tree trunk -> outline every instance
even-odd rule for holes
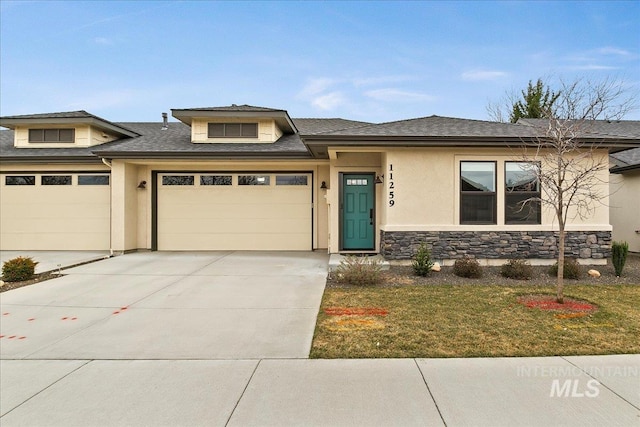
[[[564,224],[560,223],[559,239],[559,243],[558,245],[559,249],[558,258],[557,281],[557,302],[563,305],[563,285],[564,279],[565,243],[565,235]]]

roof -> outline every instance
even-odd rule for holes
[[[631,149],[611,154],[610,157],[611,161],[616,165],[609,170],[613,173],[623,173],[632,170],[640,169],[640,147],[638,148]]]
[[[175,116],[185,122],[171,122],[166,130],[161,122],[132,122],[112,123],[82,110],[78,111],[1,117],[0,124],[33,123],[66,120],[70,123],[89,120],[94,125],[98,124],[119,130],[120,139],[88,148],[14,148],[12,130],[0,131],[0,159],[16,161],[100,161],[99,157],[114,158],[247,158],[327,158],[326,147],[333,144],[347,145],[396,146],[503,146],[535,139],[544,120],[521,119],[517,124],[434,116],[389,122],[379,124],[335,118],[290,118],[285,110],[245,105],[171,110]],[[287,132],[273,143],[192,143],[189,117],[270,117],[285,124]],[[594,122],[590,136],[607,139],[607,146],[620,150],[640,146],[640,121],[628,121],[608,122]],[[638,161],[636,151],[616,153],[617,167],[629,168],[632,162]]]
[[[166,130],[162,130],[162,123],[126,123],[127,126],[139,132],[142,136],[135,138],[130,138],[93,147],[93,151],[100,156],[112,158],[117,157],[178,157],[182,158],[189,157],[194,158],[201,157],[245,157],[249,156],[270,157],[311,157],[299,134],[286,134],[273,143],[191,143],[191,126],[178,122],[171,122]]]
[[[640,139],[640,121],[628,121],[620,120],[618,121],[604,120],[585,121],[584,132],[593,138],[605,138]],[[535,126],[539,127],[544,126],[548,123],[548,119],[520,119],[517,124]]]
[[[22,115],[6,116],[0,117],[0,125],[12,129],[16,126],[30,124],[75,124],[82,123],[90,124],[101,129],[108,130],[123,136],[133,137],[138,135],[130,129],[118,124],[109,121],[83,110],[77,110],[79,111],[61,112]]]
[[[355,121],[338,118],[294,118],[293,120],[301,135],[310,135],[342,130],[350,129],[363,126],[371,125],[372,123],[367,122]]]
[[[322,133],[323,136],[335,136],[394,137],[398,136],[409,137],[496,137],[520,138],[533,136],[531,129],[514,124],[447,117],[433,116],[375,124]]]

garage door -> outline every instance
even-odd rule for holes
[[[157,225],[157,245],[159,250],[312,250],[312,174],[272,173],[259,173],[214,173],[158,174]]]
[[[108,250],[110,246],[110,178],[109,174],[98,174],[92,173],[82,174],[74,173],[34,174],[3,174],[0,184],[0,247],[4,250]]]

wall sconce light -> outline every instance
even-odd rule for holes
[[[377,175],[374,182],[376,184],[381,184],[383,183],[382,178],[385,176],[383,175]]]
[[[324,190],[327,190],[328,188],[325,181],[322,181],[321,184],[320,188]]]
[[[146,189],[146,181],[141,181],[137,187],[139,189]]]

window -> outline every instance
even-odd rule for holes
[[[368,184],[368,179],[347,179],[346,181],[346,185],[349,186],[367,186]]]
[[[78,185],[109,185],[109,181],[110,179],[109,175],[78,175]]]
[[[29,129],[29,143],[73,143],[75,135],[75,129],[71,128],[66,129]]]
[[[52,176],[41,176],[41,185],[72,185],[72,175],[54,175]]]
[[[208,123],[208,138],[258,138],[258,127],[257,123]]]
[[[309,178],[305,175],[277,175],[276,178],[276,186],[287,185],[301,185],[305,186],[309,184],[307,182]]]
[[[540,164],[532,162],[505,162],[505,224],[541,224],[540,184],[538,177]]]
[[[169,186],[181,186],[194,185],[194,175],[189,176],[177,175],[166,175],[162,177],[162,185]]]
[[[463,161],[460,165],[460,224],[496,224],[497,220],[496,213],[496,162],[471,162]]]
[[[270,176],[258,175],[239,175],[238,178],[238,185],[266,185],[266,186],[270,185]]]
[[[222,176],[220,175],[202,175],[200,178],[200,186],[213,185],[219,185],[228,186],[232,185],[232,175],[226,175]]]
[[[35,176],[6,176],[5,179],[5,185],[9,186],[12,185],[35,185]]]

